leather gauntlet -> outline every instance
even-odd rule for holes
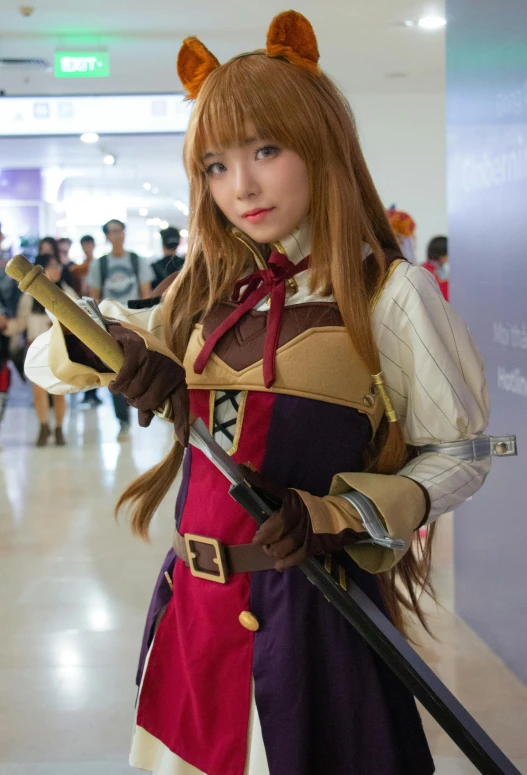
[[[173,360],[159,352],[147,348],[143,339],[136,332],[122,326],[118,323],[107,321],[107,330],[123,349],[124,362],[117,376],[109,385],[109,390],[114,394],[121,393],[127,398],[130,405],[138,409],[139,424],[145,428],[151,423],[155,410],[162,408],[167,399],[171,404],[176,436],[183,446],[187,446],[189,434],[189,399],[184,368]]]
[[[243,469],[247,479],[262,496],[275,501],[280,501],[281,505],[266,521],[260,528],[253,539],[253,544],[263,546],[266,552],[276,560],[275,569],[282,570],[299,564],[309,557],[339,551],[361,539],[367,537],[360,518],[354,508],[347,502],[334,496],[316,497],[295,489],[288,489],[265,480],[259,474],[247,469]],[[337,532],[319,532],[317,527],[319,513],[326,516],[337,508],[340,518],[337,522]]]

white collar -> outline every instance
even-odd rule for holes
[[[304,223],[284,238],[273,245],[281,252],[285,254],[292,263],[297,264],[311,254],[312,243],[311,226],[310,222],[307,218]],[[362,242],[362,260],[364,261],[372,252],[371,247],[367,242]]]
[[[272,244],[271,247],[286,255],[292,263],[297,264],[310,255],[312,247],[312,242],[311,225],[310,221],[307,217],[302,225],[293,231],[281,240]],[[362,242],[362,260],[364,261],[372,252],[371,247],[368,243]],[[233,229],[234,235],[247,245],[248,237],[244,233],[237,229]]]
[[[285,254],[292,263],[297,264],[310,255],[311,249],[311,225],[307,218],[300,227],[294,230],[280,241],[274,243],[273,247],[275,247],[281,252]]]

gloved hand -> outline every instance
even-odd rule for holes
[[[121,393],[127,398],[130,405],[138,409],[139,415],[139,424],[146,428],[154,417],[153,411],[162,408],[166,400],[170,400],[176,436],[183,446],[188,445],[190,423],[189,418],[189,397],[183,367],[161,353],[147,349],[144,341],[137,333],[126,328],[115,322],[107,321],[107,330],[122,348],[124,355],[124,362],[115,379],[109,384],[109,390],[114,394]]]
[[[267,553],[276,559],[275,570],[282,570],[299,564],[309,557],[339,551],[367,535],[364,531],[360,517],[349,502],[332,496],[318,497],[293,489],[288,489],[263,478],[257,473],[245,466],[241,466],[245,477],[259,494],[265,497],[281,501],[281,505],[266,521],[259,529],[253,539],[253,545],[262,546]],[[333,526],[336,532],[319,532]],[[302,496],[303,494],[311,505],[311,513]]]

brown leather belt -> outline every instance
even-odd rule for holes
[[[182,535],[175,531],[173,545],[176,555],[185,562],[194,576],[219,583],[226,583],[228,576],[232,574],[252,572],[272,569],[275,563],[274,559],[265,553],[263,548],[248,544],[225,546],[215,539],[188,533]]]

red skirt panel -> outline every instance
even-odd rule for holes
[[[182,561],[177,560],[174,571],[174,593],[157,631],[144,678],[138,707],[137,724],[164,743],[170,750],[208,775],[240,775],[244,772],[251,691],[254,635],[238,622],[239,613],[249,609],[250,574],[236,574],[224,585],[194,577]],[[256,523],[228,494],[229,483],[200,451],[193,448],[188,492],[179,531],[217,538],[226,545],[250,543],[256,530]],[[237,462],[252,462],[258,469],[262,465],[274,398],[274,394],[248,393],[239,445],[234,457]],[[209,391],[191,391],[191,411],[208,423]]]

